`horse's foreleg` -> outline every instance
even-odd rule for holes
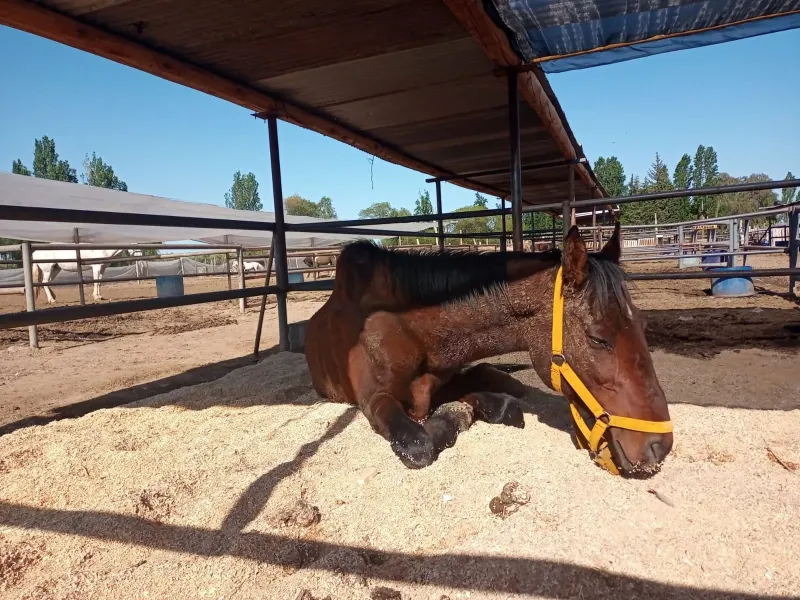
[[[450,378],[451,374],[434,375],[430,373],[426,373],[414,380],[410,387],[412,403],[409,412],[410,416],[418,421],[426,419],[423,426],[431,437],[437,455],[445,449],[452,447],[455,443],[459,434],[469,428],[474,421],[472,408],[462,403],[451,403],[439,406],[434,413],[430,414],[433,395]]]
[[[456,375],[434,395],[432,402],[434,409],[449,403],[460,402],[468,404],[473,410],[476,419],[495,424],[501,424],[524,428],[524,415],[517,399],[525,396],[525,386],[509,375],[484,363]]]
[[[100,289],[100,280],[102,280],[103,274],[107,265],[102,264],[100,265],[93,265],[92,268],[93,273],[93,277],[96,281],[93,285],[93,297],[95,301],[103,300]]]
[[[60,269],[56,263],[47,268],[42,264],[42,281],[46,296],[48,300],[48,303],[52,303],[56,302],[56,297],[53,291],[47,284],[51,282],[56,276]]]
[[[374,431],[389,441],[392,449],[406,467],[414,469],[422,468],[433,463],[438,454],[431,434],[422,426],[410,418],[406,412],[404,406],[392,394],[384,392],[377,392],[364,401],[359,402],[361,409]]]

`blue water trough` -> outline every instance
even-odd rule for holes
[[[711,290],[712,296],[719,297],[745,297],[755,295],[755,292],[752,278],[748,277],[732,277],[730,278],[712,278],[711,283]],[[711,269],[712,271],[719,272],[741,271],[745,272],[753,270],[751,266],[736,266]]]
[[[167,275],[165,276],[156,276],[156,289],[158,298],[171,297],[179,297],[184,295],[184,283],[182,275]]]

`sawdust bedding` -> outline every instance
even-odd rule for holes
[[[407,471],[355,409],[320,401],[313,392],[303,356],[283,353],[215,381],[174,391],[132,404],[17,432],[0,438],[0,596],[9,599],[234,598],[238,599],[457,598],[787,598],[800,592],[800,472],[792,470],[800,460],[800,411],[777,412],[673,405],[677,445],[660,474],[648,481],[629,481],[607,475],[573,447],[565,429],[567,413],[561,400],[547,392],[531,371],[516,373],[531,388],[524,430],[477,423],[428,469]],[[490,511],[489,504],[511,481],[527,502],[507,513]]]

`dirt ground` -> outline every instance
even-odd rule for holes
[[[633,298],[648,317],[648,339],[676,427],[676,444],[661,473],[650,481],[625,481],[602,472],[572,446],[566,430],[567,408],[527,369],[514,374],[530,387],[523,431],[477,423],[432,466],[419,472],[406,470],[358,412],[320,401],[312,391],[303,355],[278,354],[250,363],[257,308],[241,315],[235,301],[41,327],[42,350],[28,350],[26,331],[0,331],[0,597],[21,599],[90,598],[326,598],[518,598],[800,598],[800,439],[800,307],[785,297],[787,278],[757,281],[760,293],[752,298],[720,299],[708,296],[709,280],[631,283]],[[490,513],[489,502],[509,481],[517,481],[532,500],[506,519]],[[290,321],[307,319],[324,301],[325,293],[290,297]],[[143,284],[104,285],[103,293],[109,300],[154,293]],[[268,310],[261,347],[272,348],[277,338],[274,308]],[[22,297],[0,296],[1,310],[19,310]],[[759,257],[754,266],[787,266],[783,257]],[[187,293],[225,283],[187,282]],[[492,359],[496,362],[527,362],[524,353]],[[663,267],[634,263],[627,270],[641,272]]]

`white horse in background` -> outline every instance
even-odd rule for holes
[[[41,260],[50,262],[33,263],[34,279],[40,283],[48,284],[56,277],[61,270],[77,273],[76,250],[37,250],[32,253],[32,261]],[[105,250],[95,249],[82,249],[80,253],[82,262],[113,257],[122,253],[124,249]],[[96,281],[93,286],[93,297],[95,301],[103,300],[100,291],[100,282],[109,263],[87,265],[92,267],[92,279]],[[49,303],[55,302],[56,298],[50,286],[44,285],[44,289]],[[141,250],[134,250],[133,256],[141,256]],[[38,297],[40,287],[36,286],[35,297]]]
[[[244,261],[243,264],[244,272],[249,272],[264,271],[265,269],[264,265],[260,262],[254,261]],[[238,261],[231,261],[230,267],[232,272],[238,272]]]

